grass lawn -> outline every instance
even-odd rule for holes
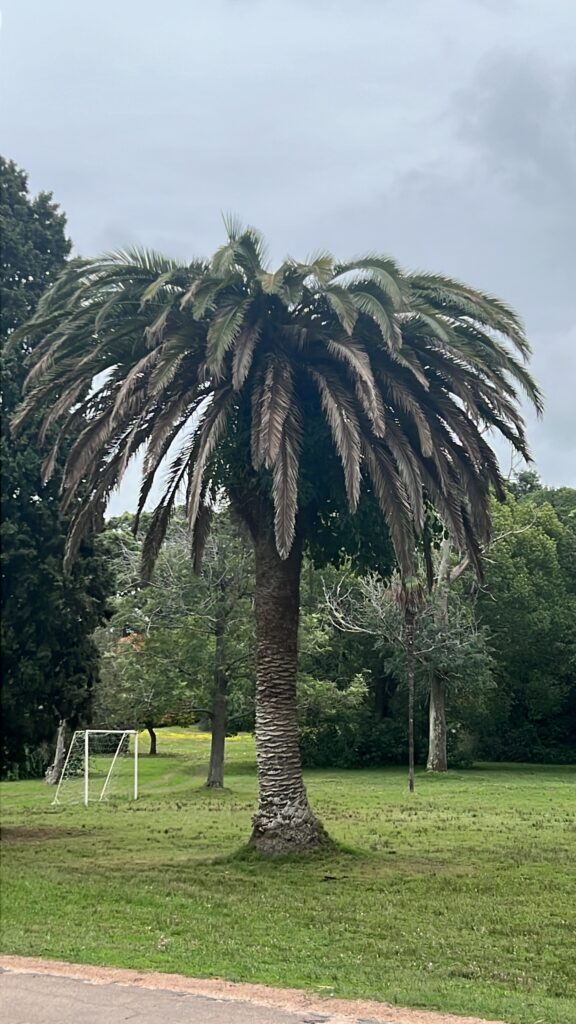
[[[576,1021],[576,770],[528,766],[488,766],[437,778],[417,776],[417,792],[410,798],[403,770],[317,771],[307,775],[312,803],[344,851],[327,856],[267,862],[231,856],[247,838],[256,794],[253,742],[244,735],[228,741],[227,791],[218,795],[201,789],[209,738],[180,729],[159,732],[159,757],[141,759],[141,799],[134,803],[51,808],[52,791],[41,782],[2,783],[2,952],[88,963],[151,969],[312,989],[327,995],[370,997],[396,1003],[501,1018],[513,1024],[569,1024]]]

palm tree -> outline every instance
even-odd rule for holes
[[[180,264],[144,249],[118,252],[97,259],[73,261],[42,301],[26,332],[32,354],[27,394],[16,423],[46,408],[41,442],[60,426],[44,465],[48,479],[63,440],[73,437],[64,475],[62,507],[75,510],[65,558],[69,564],[137,451],[145,450],[138,516],[166,459],[169,466],[145,542],[143,573],[151,572],[177,498],[183,490],[194,548],[202,548],[216,494],[224,493],[252,536],[256,566],[257,712],[255,724],[260,798],[250,842],[267,853],[316,848],[328,839],[309,805],[301,774],[295,701],[300,575],[304,545],[317,528],[344,507],[356,510],[363,486],[374,494],[386,520],[408,596],[414,591],[414,549],[424,524],[425,499],[434,505],[457,546],[480,572],[480,547],[489,539],[489,492],[503,493],[497,460],[484,435],[486,427],[501,433],[525,458],[529,458],[516,390],[519,386],[539,409],[540,395],[524,365],[530,351],[519,319],[504,303],[443,276],[404,273],[392,259],[375,254],[340,264],[324,252],[303,263],[287,258],[275,272],[269,271],[260,234],[229,222],[227,242],[209,260]]]

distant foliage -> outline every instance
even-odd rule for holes
[[[101,541],[106,544],[116,580],[117,592],[110,621],[95,634],[102,657],[101,678],[95,689],[92,714],[95,724],[109,728],[156,727],[169,724],[188,725],[202,720],[208,726],[214,686],[215,614],[225,612],[224,666],[229,682],[228,732],[251,729],[254,723],[254,654],[253,649],[251,553],[239,538],[225,509],[215,515],[201,568],[195,573],[186,521],[178,511],[174,517],[150,582],[144,586],[141,581],[142,533],[132,536],[133,518],[130,513],[109,522]]]
[[[465,572],[451,594],[452,624],[449,634],[436,638],[432,619],[426,613],[420,625],[416,719],[416,754],[418,763],[426,762],[428,738],[426,672],[432,667],[445,673],[448,681],[448,755],[451,768],[467,767],[477,760],[574,761],[576,745],[576,671],[574,665],[576,610],[576,524],[570,513],[576,506],[576,493],[567,488],[543,491],[539,486],[533,493],[514,496],[493,510],[495,542],[487,557],[487,582],[481,590]],[[211,700],[213,643],[210,633],[210,577],[193,575],[180,518],[177,514],[158,563],[156,583],[146,589],[136,586],[141,540],[132,538],[130,515],[111,523],[104,537],[116,570],[119,595],[111,622],[99,632],[99,644],[112,637],[103,661],[103,674],[94,694],[99,723],[120,726],[143,721],[143,697],[153,696],[157,723],[182,721],[182,707],[206,708]],[[359,596],[369,581],[349,560],[339,568],[328,564],[319,569],[308,559],[302,574],[298,698],[302,758],[307,767],[359,767],[406,763],[406,697],[403,650],[396,639],[401,629],[398,609],[387,605],[379,617],[375,603],[365,608],[362,624],[380,629],[379,635],[343,633],[332,626],[324,595],[346,574]],[[229,641],[229,732],[254,729],[254,672],[251,568],[245,565],[246,593],[235,609]],[[146,649],[119,641],[124,630],[147,634]],[[237,557],[232,543],[229,559]]]
[[[493,508],[495,543],[488,560],[486,586],[478,595],[477,614],[481,623],[487,627],[494,656],[496,689],[487,708],[471,725],[477,736],[477,756],[490,760],[571,763],[576,760],[576,518],[576,489],[562,488],[557,490],[533,488],[529,493],[510,497],[506,504]]]

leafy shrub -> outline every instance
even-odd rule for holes
[[[357,751],[357,766],[374,766],[400,764],[405,764],[407,759],[407,734],[406,723],[397,719],[389,718],[375,720],[373,715],[366,713],[364,730]],[[416,743],[416,761],[421,760],[423,755],[423,745]]]
[[[300,742],[303,764],[307,767],[352,767],[358,764],[358,750],[366,717],[367,687],[362,676],[356,676],[346,689],[339,689],[334,682],[305,676],[299,680],[298,695],[300,730]]]
[[[300,679],[298,689],[301,752],[304,767],[330,767],[353,768],[406,763],[407,753],[406,717],[376,719],[367,683],[362,675],[356,675],[347,688],[339,688],[334,682],[305,676]],[[425,755],[425,743],[419,742],[416,747],[421,761]]]
[[[15,781],[42,777],[51,761],[51,747],[47,742],[34,747],[27,745],[23,748],[21,761],[6,764],[2,773],[2,778],[7,781]]]

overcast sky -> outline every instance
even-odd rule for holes
[[[250,0],[97,0],[4,0],[1,37],[2,153],[28,170],[32,190],[51,189],[67,214],[70,235],[82,255],[137,242],[183,258],[208,254],[222,241],[221,211],[230,211],[265,231],[274,260],[327,247],[342,259],[374,248],[392,254],[406,266],[446,272],[506,298],[524,317],[534,349],[533,370],[546,395],[546,415],[540,424],[528,414],[530,439],[538,470],[549,485],[576,484],[576,0]],[[130,505],[136,485],[133,472],[113,510]]]

